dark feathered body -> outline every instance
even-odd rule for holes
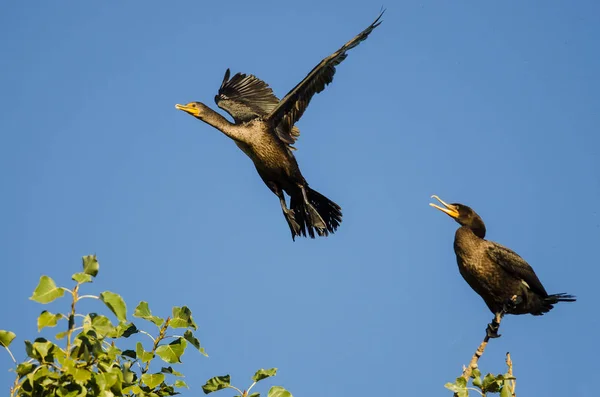
[[[277,182],[286,193],[291,196],[291,192],[297,192],[298,186],[306,184],[296,160],[288,145],[273,135],[267,123],[258,118],[244,124],[242,128],[253,131],[248,135],[249,139],[243,141],[235,141],[237,145],[253,162],[260,176],[265,182],[270,181]]]
[[[541,315],[551,310],[554,304],[561,302],[572,302],[576,300],[573,296],[561,293],[549,295],[531,266],[525,260],[512,250],[492,241],[485,240],[486,228],[481,218],[469,207],[462,204],[447,204],[434,195],[446,208],[432,205],[454,218],[462,226],[455,232],[454,249],[460,274],[476,293],[481,296],[490,310],[494,313],[526,314]]]
[[[521,265],[526,263],[523,259],[511,250],[499,244],[479,238],[467,227],[463,226],[456,231],[454,244],[454,248],[460,273],[467,282],[483,299],[490,310],[494,313],[500,312],[506,303],[516,296],[520,297],[521,301],[510,310],[510,314],[527,314],[540,315],[552,309],[552,304],[557,303],[558,296],[549,296],[531,267],[526,270],[527,274],[517,275],[508,271],[496,261],[502,260],[508,263],[517,263]],[[524,277],[528,278],[530,282],[525,281]]]

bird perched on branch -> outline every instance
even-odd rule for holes
[[[542,315],[552,309],[554,304],[561,302],[572,302],[576,300],[574,296],[563,293],[549,295],[530,265],[515,252],[497,243],[485,240],[486,228],[482,218],[471,208],[462,204],[447,204],[435,195],[431,197],[439,201],[444,207],[433,204],[429,205],[449,215],[462,226],[455,232],[454,248],[460,273],[474,291],[482,297],[488,307],[495,315],[495,320],[487,326],[488,337],[498,337],[499,318],[506,314],[523,314]]]
[[[294,142],[298,139],[300,132],[295,123],[300,119],[314,95],[323,91],[328,84],[332,82],[337,67],[347,56],[347,51],[353,48],[366,39],[369,35],[380,23],[383,11],[371,25],[331,55],[324,59],[297,85],[280,101],[266,83],[254,76],[238,73],[230,78],[230,69],[226,71],[222,84],[215,98],[216,104],[231,115],[236,123],[231,123],[219,114],[200,102],[191,102],[185,105],[176,104],[176,108],[182,110],[216,128],[235,141],[237,145],[253,162],[262,180],[279,199],[282,210],[294,240],[296,236],[325,236],[336,231],[342,220],[341,208],[335,203],[311,188],[303,176],[292,151]],[[286,205],[284,191],[290,196],[290,209]]]

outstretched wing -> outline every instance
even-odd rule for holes
[[[375,28],[379,26],[384,10],[371,25],[331,55],[324,59],[297,85],[281,100],[272,112],[268,115],[267,119],[271,120],[274,125],[283,127],[282,130],[289,131],[294,124],[300,119],[313,96],[318,93],[324,90],[327,85],[332,82],[334,75],[336,71],[335,66],[341,63],[347,56],[347,51],[357,46],[360,42],[364,41]],[[296,139],[291,136],[290,139]]]
[[[277,105],[280,101],[273,93],[272,89],[263,81],[252,75],[237,73],[229,80],[231,70],[227,69],[221,86],[215,98],[216,104],[230,114],[236,122],[246,122],[258,117],[267,116]]]
[[[522,280],[527,284],[532,291],[544,297],[548,295],[540,280],[538,278],[533,269],[526,261],[513,251],[497,243],[489,242],[490,244],[487,250],[488,257],[514,277]]]
[[[264,117],[271,113],[279,103],[279,99],[275,96],[268,84],[253,75],[248,75],[240,73],[235,74],[230,80],[230,70],[227,69],[221,86],[218,93],[215,97],[215,101],[218,106],[229,113],[237,123],[246,122],[258,117]],[[277,126],[276,131],[281,140],[288,144],[293,144],[300,132],[296,127],[285,131],[284,126]]]

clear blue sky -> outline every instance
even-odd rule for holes
[[[367,2],[217,2],[183,1],[175,3],[139,2],[5,3],[0,13],[0,128],[1,238],[0,329],[11,329],[19,335],[13,350],[23,359],[23,340],[36,338],[35,318],[45,307],[28,300],[40,275],[47,274],[64,284],[80,266],[80,256],[96,252],[102,269],[89,293],[111,290],[123,294],[131,311],[140,300],[147,300],[155,313],[166,316],[174,305],[189,305],[200,327],[198,335],[211,358],[187,351],[182,369],[192,389],[183,396],[201,396],[201,385],[211,376],[229,373],[242,388],[256,369],[277,366],[281,370],[272,383],[285,386],[296,396],[449,395],[442,385],[459,375],[480,341],[492,314],[458,274],[452,244],[456,222],[428,206],[430,194],[472,206],[487,222],[488,238],[513,248],[530,262],[549,291],[577,294],[579,302],[559,305],[545,317],[511,316],[502,323],[500,339],[491,342],[480,364],[485,371],[503,372],[505,351],[512,352],[520,396],[592,396],[598,371],[598,268],[600,172],[600,99],[599,3],[591,1],[465,2],[432,1],[388,3],[383,24],[340,65],[333,84],[314,98],[299,124],[298,161],[310,185],[343,206],[344,222],[336,234],[326,239],[292,241],[276,197],[262,183],[248,158],[221,133],[175,109],[173,104],[197,100],[211,105],[226,68],[257,75],[282,96],[322,59],[371,23],[381,5]],[[0,353],[0,388],[7,391],[13,379],[8,355]],[[100,309],[90,301],[81,310]]]

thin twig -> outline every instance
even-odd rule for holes
[[[77,284],[74,288],[72,292],[72,296],[71,311],[68,317],[67,343],[67,349],[66,353],[68,359],[71,353],[71,339],[74,327],[75,327],[75,307],[78,300],[78,296],[79,284]]]
[[[9,354],[15,364],[17,364],[17,362],[14,356],[11,351],[8,347],[8,346],[1,345],[6,349],[6,350]]]
[[[87,299],[85,298],[92,299],[101,299],[97,296],[93,295],[82,295],[77,298],[79,299]]]
[[[512,362],[509,351],[506,354],[506,363],[508,367],[508,374],[509,376],[514,378],[513,371]],[[516,391],[515,393],[516,385],[516,379],[511,379],[509,389],[511,393],[512,397],[516,397]],[[505,386],[508,386],[507,381],[505,381]]]
[[[163,340],[166,334],[171,318],[169,317],[168,316],[165,322],[161,328],[158,336],[154,341],[153,347],[151,353],[154,355],[159,344],[161,340]],[[146,373],[149,369],[150,361],[148,361],[143,372]]]
[[[482,342],[477,349],[470,362],[468,366],[463,370],[462,377],[468,382],[469,378],[471,377],[472,371],[478,367],[478,360],[483,354],[488,343],[490,338],[486,332],[486,335]],[[497,314],[495,318],[496,325],[499,327],[502,317],[501,315]]]
[[[151,338],[153,342],[155,342],[155,338],[150,334],[147,332],[143,330],[137,330],[141,333],[146,335]]]
[[[234,386],[230,385],[227,386],[227,387],[235,390],[242,396],[244,396],[246,393],[246,391],[243,392],[238,388]]]

